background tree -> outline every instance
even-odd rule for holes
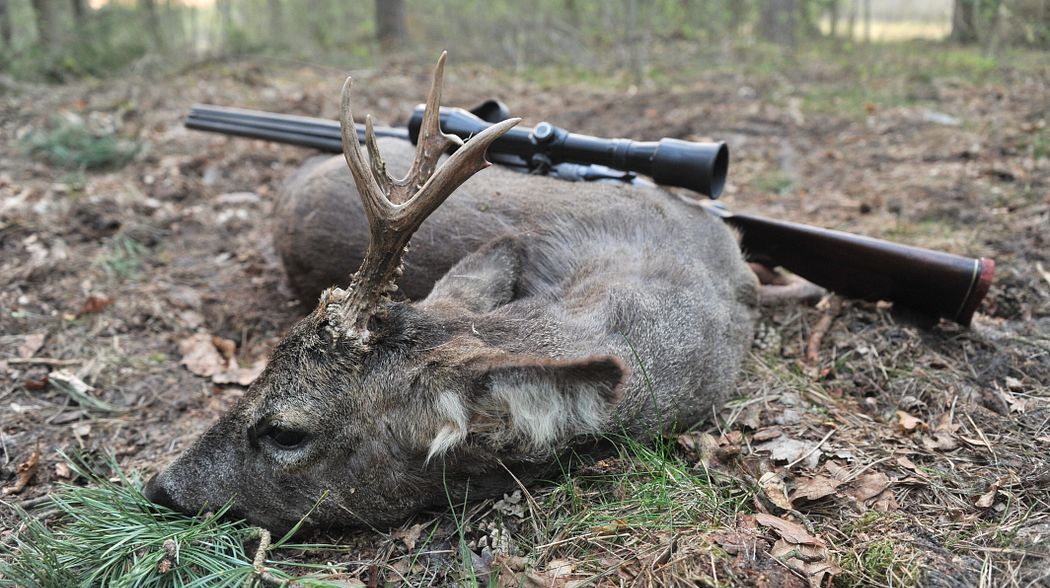
[[[978,0],[954,0],[953,4],[952,21],[952,26],[950,39],[958,43],[973,43],[977,41],[977,4]]]
[[[54,50],[59,36],[58,32],[56,15],[54,8],[53,0],[32,0],[31,4],[35,19],[37,38],[38,44],[44,53],[49,53]]]
[[[5,0],[0,2],[0,43],[2,43],[1,49],[6,50],[12,48],[12,32],[13,30],[9,2]]]
[[[165,47],[165,42],[155,0],[139,0],[139,4],[142,14],[146,30],[147,30],[154,48],[162,51]]]
[[[375,5],[377,39],[383,52],[398,51],[404,47],[406,35],[405,10],[403,0],[376,0]]]
[[[774,43],[793,47],[797,45],[798,28],[799,28],[798,16],[801,0],[765,0],[764,4],[760,13],[758,25],[759,35],[764,39]]]

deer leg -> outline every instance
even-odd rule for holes
[[[816,303],[827,293],[825,289],[796,275],[783,273],[762,264],[754,262],[749,262],[749,266],[759,279],[759,302],[763,305],[774,305],[791,302],[798,303]]]

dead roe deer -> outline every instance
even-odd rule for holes
[[[425,507],[509,492],[518,484],[555,472],[562,457],[608,451],[608,435],[648,436],[701,421],[730,394],[751,338],[758,281],[743,260],[734,235],[718,220],[666,192],[623,185],[573,184],[496,169],[481,174],[441,206],[460,185],[484,167],[487,147],[518,120],[497,124],[469,140],[439,167],[441,154],[460,140],[441,133],[437,121],[445,55],[436,68],[414,160],[403,181],[390,179],[373,133],[367,138],[368,161],[360,151],[350,108],[350,79],[344,84],[340,111],[345,165],[338,157],[301,171],[288,185],[278,211],[278,245],[298,292],[311,296],[327,264],[361,259],[346,288],[325,289],[315,310],[292,327],[272,353],[267,369],[233,408],[146,487],[151,500],[191,514],[233,501],[233,514],[274,530],[286,530],[310,512],[305,525],[390,525]],[[384,143],[405,160],[405,142]],[[397,280],[416,303],[394,295]]]

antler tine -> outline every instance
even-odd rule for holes
[[[464,142],[457,136],[444,134],[440,128],[440,106],[443,84],[443,75],[447,52],[442,52],[434,71],[432,84],[426,103],[417,141],[416,155],[406,176],[399,180],[393,179],[390,193],[391,203],[400,204],[410,199],[427,181],[434,172],[439,158],[451,146],[460,146]]]
[[[443,53],[437,67],[417,148],[417,156],[409,175],[402,182],[392,182],[384,171],[385,166],[380,156],[370,116],[366,120],[366,143],[371,159],[371,168],[364,162],[350,108],[351,79],[344,83],[341,101],[340,121],[344,155],[360,194],[369,225],[370,235],[369,244],[360,268],[353,276],[348,290],[333,289],[326,294],[318,311],[323,313],[332,332],[340,337],[348,336],[365,350],[369,343],[368,319],[380,308],[382,302],[396,287],[394,280],[402,271],[402,257],[412,236],[426,218],[464,182],[477,172],[490,165],[484,155],[492,142],[521,120],[510,119],[491,126],[465,144],[442,134],[438,125],[438,102],[441,92],[441,75],[445,58]],[[454,141],[462,145],[441,168],[433,169],[444,149]]]
[[[491,165],[485,156],[490,145],[496,140],[520,122],[521,118],[511,118],[492,125],[468,141],[453,154],[403,207],[399,207],[399,212],[403,211],[406,217],[411,215],[412,219],[411,223],[417,227],[464,182],[475,174]]]
[[[374,130],[372,117],[370,114],[366,116],[366,146],[369,154],[369,158],[373,177],[381,189],[388,199],[392,187],[391,180],[386,171],[386,165],[379,151],[377,141]]]
[[[343,154],[359,192],[362,198],[366,212],[371,216],[374,211],[391,207],[386,194],[374,175],[364,161],[359,142],[351,108],[351,100],[352,78],[347,76],[342,88],[339,114],[341,129],[341,139]]]

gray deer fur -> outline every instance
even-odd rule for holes
[[[325,297],[315,312],[295,324],[274,350],[267,368],[237,405],[146,487],[149,498],[190,514],[234,500],[233,514],[276,531],[287,529],[311,511],[306,526],[393,525],[422,508],[512,491],[517,485],[556,472],[560,460],[572,453],[598,455],[608,450],[603,437],[625,434],[642,438],[705,420],[730,394],[751,339],[758,282],[743,260],[735,237],[720,221],[664,191],[622,185],[572,184],[492,167],[470,180],[429,217],[412,239],[398,283],[403,294],[416,302],[388,301],[370,321],[367,349],[333,335],[325,325]],[[275,213],[275,239],[293,287],[301,298],[314,299],[335,280],[343,283],[365,255],[370,232],[355,181],[341,156],[306,163],[285,185]],[[379,141],[389,168],[404,173],[414,153],[408,142]]]

